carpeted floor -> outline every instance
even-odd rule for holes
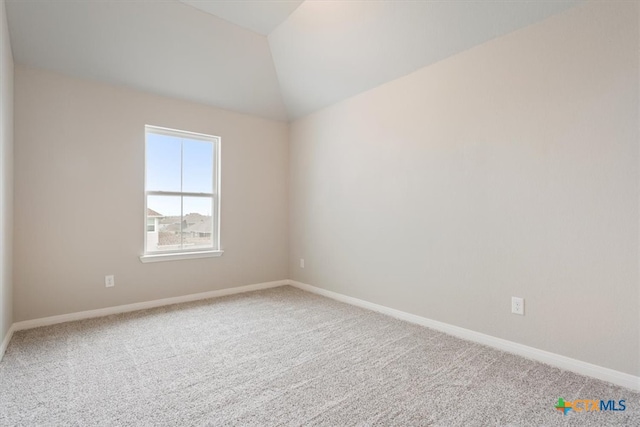
[[[640,426],[640,394],[417,326],[288,287],[286,287],[16,332],[0,365],[0,425],[51,426],[133,425],[138,426],[239,425],[243,426],[302,425],[342,426],[363,425],[427,426],[554,425],[609,425]],[[553,407],[561,396],[564,400],[585,399],[626,400],[626,411],[573,412],[564,415]]]

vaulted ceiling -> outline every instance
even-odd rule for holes
[[[278,120],[296,119],[499,36],[526,26],[572,7],[583,0],[530,1],[478,0],[423,1],[221,0],[173,0],[29,1],[7,0],[7,14],[14,59],[18,63],[52,70],[74,76],[123,85],[163,95],[196,101],[232,110]]]

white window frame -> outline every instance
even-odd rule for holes
[[[221,148],[221,137],[149,125],[145,125],[144,174],[144,251],[140,258],[143,263],[198,258],[218,257],[223,254],[220,244],[220,216]],[[213,144],[213,151],[214,155],[212,181],[212,193],[200,193],[177,191],[151,191],[147,189],[147,136],[150,133],[180,138],[209,142]],[[148,196],[155,196],[210,197],[212,201],[212,247],[185,250],[184,248],[162,251],[147,251],[147,204]]]

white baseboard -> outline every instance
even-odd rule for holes
[[[282,286],[288,284],[288,280],[279,280],[281,281],[268,282],[229,288],[194,294],[130,304],[54,316],[18,322],[12,324],[12,330],[16,331],[57,324],[67,322],[91,318],[101,317],[116,314],[141,310],[163,306],[212,298]]]
[[[6,334],[0,345],[0,361],[2,361],[2,359],[13,335],[13,333],[15,329],[15,325],[11,325]]]
[[[99,317],[181,303],[271,288],[288,285],[342,302],[385,314],[406,321],[424,326],[467,340],[485,345],[563,369],[609,382],[635,390],[640,390],[640,377],[585,362],[470,330],[405,312],[303,283],[291,280],[276,281],[249,285],[175,297],[86,311],[17,322],[11,326],[0,346],[0,362],[4,355],[13,334],[16,331],[84,319]]]
[[[405,312],[363,300],[295,281],[289,280],[291,286],[352,305],[378,312],[406,321],[424,326],[467,340],[485,345],[559,368],[602,380],[635,390],[640,390],[640,377],[596,365],[510,341],[452,325]]]

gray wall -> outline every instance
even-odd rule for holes
[[[579,7],[450,58],[294,122],[291,127],[290,230],[290,277],[299,281],[448,323],[635,375],[640,374],[638,244],[639,235],[638,74],[638,5],[634,2],[598,2]],[[510,314],[510,296],[525,297],[525,317]],[[305,269],[299,268],[299,258],[305,258]]]
[[[12,245],[13,191],[13,63],[5,12],[5,4],[3,0],[0,4],[0,152],[0,344],[4,339],[13,321],[12,307],[13,303],[12,290]]]
[[[154,96],[127,89],[80,80],[37,69],[15,66],[15,322],[24,320],[283,279],[288,277],[288,135],[286,123],[252,117],[192,103]],[[143,252],[144,216],[143,200],[144,148],[144,124],[217,135],[222,137],[221,244],[225,252],[223,257],[142,264],[138,257]],[[115,274],[115,288],[104,288],[105,274]]]

